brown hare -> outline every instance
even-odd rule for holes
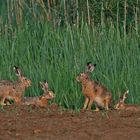
[[[88,110],[92,109],[91,108],[92,103],[94,102],[96,106],[96,110],[94,111],[99,111],[99,107],[104,108],[105,108],[107,111],[111,102],[112,96],[111,92],[107,90],[107,88],[100,84],[96,81],[90,79],[89,77],[89,73],[93,71],[95,68],[96,64],[92,65],[91,62],[89,62],[87,63],[87,67],[86,71],[77,76],[76,79],[79,83],[80,81],[82,85],[82,90],[83,94],[85,97],[85,101],[83,109],[84,111],[87,107],[88,105]]]
[[[34,105],[40,107],[46,107],[48,104],[48,100],[50,100],[54,98],[55,98],[55,94],[51,91],[48,89],[48,85],[47,81],[43,82],[40,82],[41,86],[42,86],[42,90],[44,91],[43,95],[38,97],[25,97],[23,101],[23,104],[26,105]]]
[[[120,110],[127,110],[136,111],[140,110],[140,107],[138,105],[130,104],[126,104],[125,101],[126,97],[127,98],[129,91],[127,90],[120,98],[118,103],[115,105],[115,109]]]
[[[14,81],[2,80],[0,82],[0,96],[1,100],[0,104],[3,105],[7,105],[4,103],[5,99],[9,100],[13,100],[17,103],[20,103],[21,100],[24,95],[24,93],[25,89],[29,87],[30,85],[31,87],[31,80],[28,79],[22,75],[21,71],[18,67],[14,66],[14,71],[15,69],[16,74],[18,77],[18,81]]]

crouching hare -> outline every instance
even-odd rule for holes
[[[89,77],[89,73],[90,73],[95,69],[96,65],[97,64],[92,65],[90,61],[89,63],[88,61],[86,71],[77,76],[76,79],[79,83],[80,81],[82,85],[82,90],[83,94],[85,97],[85,101],[84,105],[83,110],[87,110],[86,109],[88,105],[88,110],[92,109],[91,108],[92,103],[94,102],[96,106],[96,110],[94,111],[99,111],[100,106],[101,108],[105,108],[107,111],[111,102],[112,96],[111,92],[107,90],[107,88],[100,84],[96,81],[90,79]]]
[[[5,100],[14,100],[16,104],[17,103],[20,103],[22,98],[24,95],[25,89],[31,86],[31,80],[26,78],[26,77],[22,75],[21,71],[18,67],[14,66],[14,68],[13,68],[15,72],[18,77],[18,80],[16,81],[1,80],[0,83],[0,96],[1,100],[0,104],[3,105],[7,105],[3,102],[5,102]]]
[[[54,98],[55,98],[55,94],[51,91],[48,89],[48,85],[47,81],[43,82],[40,82],[41,87],[42,85],[42,90],[44,91],[43,95],[38,97],[24,97],[23,104],[26,105],[33,105],[41,107],[46,107],[48,105],[48,101]]]
[[[132,104],[126,104],[125,101],[126,97],[127,98],[129,91],[127,90],[120,98],[118,103],[115,105],[115,109],[118,110],[123,110],[136,111],[140,111],[140,106]]]

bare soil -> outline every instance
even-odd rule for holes
[[[97,112],[92,111],[80,112],[78,113],[71,110],[65,110],[61,108],[54,104],[46,108],[40,108],[32,106],[17,106],[13,105],[11,106],[7,106],[0,110],[0,140],[140,140],[140,112],[113,111],[109,111],[107,112],[103,111]]]

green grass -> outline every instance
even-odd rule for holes
[[[85,66],[87,61],[91,61],[97,64],[95,71],[91,74],[91,78],[97,80],[104,85],[112,92],[114,101],[118,100],[119,95],[128,89],[130,92],[128,97],[127,102],[140,104],[140,38],[136,36],[135,32],[131,32],[126,35],[126,47],[124,47],[124,39],[122,34],[120,32],[120,38],[118,39],[117,33],[115,27],[111,27],[107,29],[102,30],[98,28],[94,28],[94,30],[86,25],[82,24],[81,28],[67,26],[66,28],[59,27],[55,29],[51,27],[51,25],[46,24],[41,26],[39,25],[25,25],[23,29],[15,29],[14,33],[9,31],[2,35],[0,39],[0,79],[5,79],[16,80],[17,78],[11,68],[15,65],[19,66],[22,70],[25,76],[32,80],[32,86],[26,91],[25,96],[33,96],[43,94],[39,85],[39,81],[47,80],[49,84],[49,88],[55,91],[56,97],[53,101],[67,108],[80,109],[83,105],[84,98],[81,92],[81,86],[75,79],[77,75],[81,72],[85,70]]]

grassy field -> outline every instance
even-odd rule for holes
[[[115,103],[120,95],[120,94],[129,89],[130,93],[127,102],[140,104],[140,58],[140,36],[139,13],[138,0],[131,9],[127,7],[131,7],[130,2],[125,1],[121,3],[119,2],[116,3],[115,18],[111,19],[106,17],[106,13],[105,9],[109,7],[109,3],[100,3],[100,8],[94,7],[92,9],[98,13],[95,19],[99,19],[94,23],[94,18],[91,16],[92,2],[87,1],[84,9],[88,10],[82,14],[82,10],[77,11],[75,15],[76,15],[74,22],[70,22],[71,20],[69,10],[71,10],[65,0],[60,5],[57,3],[53,6],[49,4],[49,0],[44,4],[42,0],[34,1],[26,1],[18,0],[18,2],[14,0],[10,1],[8,0],[4,2],[0,2],[0,55],[0,79],[16,80],[17,78],[11,68],[15,65],[19,66],[22,70],[25,76],[32,80],[32,86],[26,91],[25,96],[33,96],[42,94],[41,88],[38,81],[47,80],[50,88],[55,92],[56,98],[52,101],[69,108],[78,109],[82,107],[83,105],[84,98],[81,92],[81,86],[75,79],[79,73],[85,70],[85,66],[88,61],[90,61],[97,64],[96,70],[91,74],[91,78],[96,80],[103,84],[112,92],[114,101]],[[75,10],[78,6],[78,0],[76,2]],[[60,13],[64,13],[63,17]],[[129,22],[133,21],[131,25]]]
[[[26,76],[32,80],[32,87],[26,91],[25,95],[28,96],[40,95],[42,92],[39,85],[39,81],[48,80],[49,86],[56,94],[56,99],[52,102],[56,102],[68,108],[78,109],[82,107],[84,98],[81,92],[81,86],[75,79],[76,75],[85,70],[86,62],[91,61],[97,64],[96,70],[91,74],[92,79],[98,80],[98,81],[106,86],[113,94],[114,101],[116,101],[121,93],[128,89],[130,90],[129,97],[127,101],[131,103],[140,103],[140,93],[139,95],[140,87],[140,40],[138,36],[133,32],[128,33],[125,40],[122,34],[117,32],[115,27],[113,26],[107,29],[103,29],[95,28],[93,29],[83,24],[81,28],[67,26],[66,28],[58,28],[54,29],[50,25],[46,24],[42,26],[33,26],[25,25],[24,29],[15,30],[13,34],[7,31],[5,35],[1,36],[0,41],[0,78],[5,79],[16,80],[17,78],[11,68],[15,65],[19,66],[22,70],[25,76]]]

